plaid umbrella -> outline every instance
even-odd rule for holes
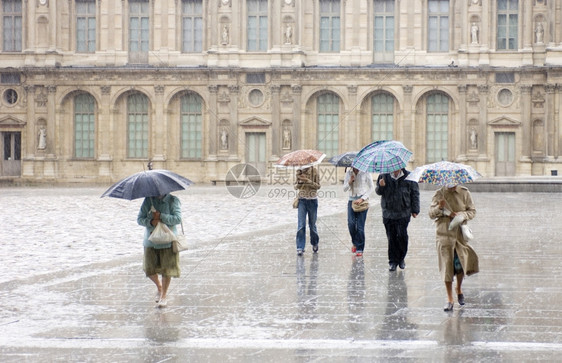
[[[322,151],[307,149],[303,149],[301,150],[297,150],[287,154],[280,158],[274,166],[282,168],[285,167],[296,167],[300,169],[312,166],[321,163],[326,156],[327,155],[321,152]]]
[[[334,156],[329,159],[330,160],[328,161],[336,166],[345,167],[350,167],[358,152],[356,151],[352,151],[354,152],[345,152],[345,153]]]
[[[472,182],[476,179],[481,177],[480,173],[470,166],[464,164],[445,161],[441,161],[435,163],[422,166],[416,168],[410,173],[406,179],[421,183],[425,183],[449,187]]]
[[[365,172],[389,173],[406,167],[406,164],[412,155],[412,152],[409,150],[400,142],[392,140],[383,140],[379,141],[376,141],[364,147],[357,155],[351,166]]]

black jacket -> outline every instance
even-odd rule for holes
[[[380,174],[377,180],[375,192],[381,196],[381,206],[383,214],[383,218],[394,219],[399,219],[408,217],[412,214],[419,214],[420,210],[419,188],[417,183],[409,180],[405,180],[409,173],[406,169],[402,169],[404,175],[396,181],[390,174]],[[379,181],[384,178],[385,182],[385,186],[381,188]]]

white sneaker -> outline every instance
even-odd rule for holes
[[[157,302],[159,302],[161,297],[161,293],[158,291],[155,295],[155,302],[159,303]]]
[[[165,298],[161,298],[158,302],[157,307],[162,308],[167,306],[167,299]]]

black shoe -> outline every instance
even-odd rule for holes
[[[397,265],[396,263],[390,263],[389,266],[389,271],[396,271]]]
[[[462,294],[458,294],[458,301],[459,305],[464,305],[465,303],[464,299],[464,295]]]
[[[406,266],[404,261],[401,261],[399,264],[400,269],[405,269]]]
[[[318,244],[315,245],[314,244],[312,249],[314,253],[317,253],[318,251]]]
[[[304,250],[300,249],[297,249],[297,256],[303,256]]]
[[[449,302],[445,305],[444,310],[445,312],[449,312],[453,311],[453,305],[454,307],[453,303]]]

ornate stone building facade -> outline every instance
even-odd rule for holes
[[[319,149],[331,155],[360,148],[373,140],[395,138],[414,151],[411,167],[444,159],[471,164],[486,176],[549,175],[561,168],[562,34],[562,0],[65,0],[0,0],[1,41],[0,46],[0,177],[43,180],[110,182],[140,170],[151,160],[156,168],[168,168],[200,181],[223,180],[230,166],[246,162],[255,165],[264,177],[271,172],[271,165],[283,154],[301,148]]]

